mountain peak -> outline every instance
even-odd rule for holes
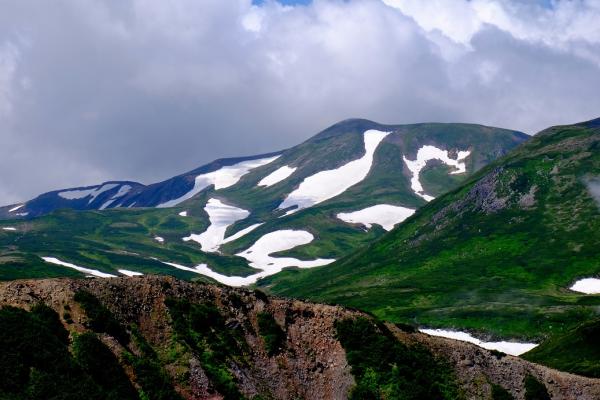
[[[351,132],[360,133],[370,129],[380,129],[385,126],[370,120],[358,118],[350,118],[337,122],[319,133],[310,139],[308,140],[320,140]]]

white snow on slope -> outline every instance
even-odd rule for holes
[[[191,198],[203,190],[211,185],[215,185],[215,190],[226,188],[231,186],[238,182],[241,177],[245,175],[253,169],[275,161],[280,156],[271,157],[253,160],[245,161],[229,166],[223,167],[215,171],[199,175],[195,179],[194,188],[179,198],[170,200],[157,206],[159,208],[173,207],[182,202]]]
[[[585,278],[577,281],[569,288],[570,290],[586,294],[600,294],[600,279],[594,278]]]
[[[458,156],[456,160],[449,157],[448,151],[440,149],[434,146],[426,145],[418,149],[417,160],[410,160],[403,156],[403,159],[410,171],[412,172],[411,185],[412,190],[419,196],[429,202],[435,198],[424,193],[424,189],[419,179],[419,175],[421,171],[426,165],[428,161],[436,159],[441,161],[447,165],[455,167],[457,169],[449,174],[460,174],[466,172],[466,168],[465,159],[470,155],[471,151],[459,151]]]
[[[346,213],[338,213],[337,218],[349,223],[361,223],[368,228],[371,228],[372,224],[378,224],[388,231],[392,230],[394,226],[414,214],[415,210],[413,209],[385,204],[380,204],[357,211]]]
[[[258,239],[249,249],[235,255],[240,256],[248,260],[251,267],[270,272],[269,275],[279,272],[284,268],[294,266],[301,268],[310,268],[329,264],[335,261],[335,259],[317,259],[308,261],[304,261],[289,257],[272,257],[271,254],[292,249],[298,246],[307,244],[313,241],[314,237],[311,233],[301,230],[278,230],[267,234]]]
[[[5,231],[16,231],[18,230],[14,227],[3,227],[2,229]]]
[[[262,179],[258,184],[258,186],[262,186],[269,187],[284,180],[290,176],[296,171],[296,167],[283,166],[281,167]]]
[[[119,269],[118,272],[124,275],[132,277],[135,276],[142,276],[143,274],[143,273],[127,270],[123,269]]]
[[[349,188],[362,181],[368,174],[371,168],[375,151],[380,143],[389,133],[375,130],[368,130],[364,134],[365,155],[359,159],[351,161],[337,169],[322,171],[308,177],[302,182],[298,188],[288,195],[286,199],[280,204],[279,209],[284,209],[294,206],[298,206],[294,211],[309,207],[334,197],[344,192]]]
[[[445,330],[441,329],[419,329],[419,331],[432,336],[436,336],[468,342],[489,350],[495,350],[503,352],[510,355],[517,356],[522,354],[538,346],[538,344],[532,343],[506,342],[508,341],[492,342],[485,342],[480,340],[465,332]]]
[[[72,190],[67,191],[63,191],[58,193],[58,196],[68,200],[74,200],[81,199],[87,197],[92,193],[98,188],[94,188],[90,189]]]
[[[225,244],[231,242],[232,242],[244,236],[257,228],[262,225],[264,224],[262,223],[257,223],[243,229],[228,237],[224,239],[221,243],[221,244]]]
[[[25,206],[25,204],[21,204],[21,205],[16,206],[12,208],[8,211],[10,213],[14,212],[20,209]]]
[[[114,202],[124,196],[130,191],[132,187],[128,185],[124,185],[119,188],[118,192],[114,195],[98,209],[103,210],[105,209]]]
[[[182,217],[186,217],[188,216],[188,212],[187,211],[183,211],[177,214]]]
[[[116,275],[106,273],[96,270],[77,266],[73,264],[65,262],[53,257],[41,257],[46,262],[74,269],[81,272],[97,277],[105,278],[116,277]]]
[[[58,196],[68,200],[74,200],[90,197],[88,204],[92,203],[96,198],[96,197],[105,192],[113,189],[120,185],[116,184],[103,184],[105,185],[98,186],[88,189],[79,189],[59,192]]]
[[[231,286],[243,286],[253,284],[259,279],[278,273],[284,268],[294,266],[302,268],[309,268],[319,266],[326,265],[334,261],[333,259],[319,259],[308,261],[304,261],[289,257],[271,257],[270,254],[281,251],[289,250],[297,246],[310,243],[314,239],[313,235],[305,231],[281,230],[266,234],[257,241],[252,247],[236,255],[246,258],[252,267],[262,271],[246,277],[234,276],[226,276],[213,271],[204,263],[192,268],[172,263],[164,263],[179,269],[207,276],[223,284]]]
[[[155,236],[157,237],[154,237],[154,240],[160,243],[164,243],[164,238],[159,236]]]
[[[228,227],[237,221],[246,218],[250,213],[246,210],[241,209],[233,206],[227,205],[217,199],[211,198],[208,201],[204,209],[209,214],[210,225],[204,233],[191,235],[182,239],[185,241],[193,241],[197,242],[201,245],[201,249],[206,252],[217,252],[220,245],[225,241],[225,234]]]

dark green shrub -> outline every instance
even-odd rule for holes
[[[268,355],[271,356],[278,354],[285,346],[287,335],[277,323],[272,315],[266,312],[262,312],[257,315],[258,324],[261,337],[263,338]]]
[[[56,313],[45,306],[37,306],[30,312],[11,307],[0,308],[0,399],[16,399],[47,400],[106,399],[105,394],[78,365],[73,359],[68,350],[65,331],[60,322]]]
[[[127,346],[130,340],[128,333],[114,317],[110,311],[93,295],[86,291],[81,290],[75,294],[74,299],[76,301],[80,304],[89,319],[89,326],[94,332],[101,333],[106,333],[117,339],[122,345]]]
[[[84,372],[91,376],[95,383],[103,389],[106,394],[108,399],[114,400],[125,399],[137,399],[138,395],[113,353],[92,333],[85,333],[75,337],[73,345],[73,353],[75,359]]]
[[[225,320],[214,304],[191,304],[188,300],[167,299],[166,304],[169,308],[173,323],[173,327],[178,336],[197,356],[206,374],[215,388],[225,399],[230,400],[243,398],[237,386],[235,378],[229,369],[230,362],[242,358],[245,341],[238,331],[230,329],[225,325]]]
[[[490,349],[490,354],[494,356],[495,358],[499,360],[505,357],[506,355],[506,353],[496,350],[492,349],[491,351]]]
[[[496,384],[492,384],[491,387],[492,400],[514,400],[514,398],[510,392],[501,386]]]
[[[336,322],[337,337],[345,350],[347,358],[357,383],[350,394],[350,399],[456,399],[461,397],[451,367],[438,360],[426,349],[420,346],[409,347],[397,341],[385,325],[377,323],[366,318],[355,318]]]
[[[525,400],[552,400],[546,388],[543,383],[540,382],[533,376],[529,374],[525,377],[524,385],[525,387]]]
[[[136,381],[142,388],[141,398],[149,400],[182,400],[182,398],[174,389],[170,376],[164,370],[158,360],[147,357],[137,357],[127,352],[124,356],[126,362],[130,364],[134,369],[136,377]]]

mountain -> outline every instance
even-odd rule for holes
[[[439,328],[467,331],[480,338],[513,337],[540,341],[545,338],[565,334],[583,322],[597,318],[600,304],[600,280],[596,279],[600,269],[600,119],[572,125],[553,127],[539,133],[526,143],[480,170],[459,187],[424,206],[397,228],[377,241],[324,268],[308,270],[288,270],[279,275],[262,280],[259,285],[273,293],[347,305],[369,311],[386,320]]]
[[[444,124],[384,125],[365,120],[354,119],[340,122],[302,143],[284,151],[242,158],[222,159],[165,181],[147,186],[132,182],[109,182],[91,187],[63,189],[44,194],[30,201],[5,207],[0,212],[5,220],[0,223],[0,279],[93,275],[100,276],[147,273],[171,274],[184,279],[214,280],[235,286],[246,285],[290,267],[308,268],[328,264],[381,236],[436,196],[453,189],[483,166],[503,155],[527,139],[526,135],[518,132],[470,124]]]
[[[600,381],[559,372],[495,351],[489,351],[470,344],[421,334],[410,327],[381,322],[364,313],[339,307],[270,297],[258,291],[196,284],[167,277],[133,277],[108,279],[65,279],[3,282],[0,287],[0,398],[15,399],[162,399],[334,399],[397,398],[408,399],[527,398],[591,399],[600,397]]]

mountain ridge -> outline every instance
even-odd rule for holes
[[[26,345],[13,350],[10,364],[0,362],[3,377],[32,367],[36,372],[0,386],[0,394],[17,394],[27,389],[32,399],[46,398],[58,391],[68,398],[78,398],[78,390],[93,390],[94,399],[114,398],[116,392],[121,399],[158,399],[273,398],[284,399],[363,398],[366,394],[439,399],[492,398],[499,392],[521,400],[531,391],[524,381],[531,380],[554,398],[573,399],[592,399],[600,394],[599,381],[549,369],[518,358],[479,348],[471,344],[416,333],[411,327],[383,323],[362,312],[341,307],[267,296],[257,291],[191,283],[170,278],[149,276],[100,280],[64,279],[0,282],[0,316],[5,328],[0,335],[0,345],[38,338],[47,339],[33,343],[38,352],[28,357]],[[380,358],[411,364],[393,366],[379,362]]]

